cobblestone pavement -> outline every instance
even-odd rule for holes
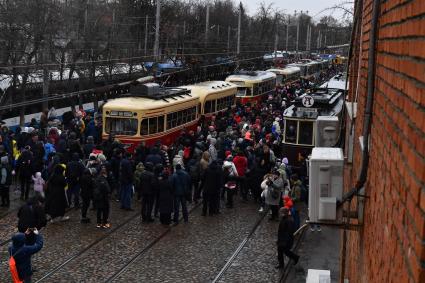
[[[17,231],[17,214],[18,210],[25,202],[20,200],[20,195],[15,195],[11,189],[10,201],[11,200],[9,208],[0,207],[0,244],[5,244],[10,238],[13,233]]]
[[[153,247],[134,262],[117,278],[114,282],[211,282],[243,239],[247,235],[258,218],[257,207],[252,203],[242,203],[236,202],[235,209],[223,209],[221,215],[210,217],[204,217],[200,215],[200,209],[194,212],[189,224],[183,224],[176,227]]]
[[[92,220],[92,224],[80,224],[80,210],[71,209],[66,215],[70,216],[70,220],[66,222],[61,222],[47,225],[42,231],[45,243],[43,248],[40,252],[33,256],[33,264],[37,271],[33,276],[33,281],[35,281],[70,257],[76,254],[95,241],[105,236],[109,230],[95,228],[95,211],[89,211],[89,216]],[[119,209],[119,204],[112,200],[111,205],[111,211],[110,220],[113,226],[118,225],[134,216],[137,212],[130,212]],[[0,256],[2,260],[0,266],[0,282],[9,282],[10,278],[7,260],[8,260],[7,251],[8,244],[0,247]],[[136,206],[138,212],[140,208]],[[14,224],[16,227],[16,218]]]
[[[277,263],[277,253],[276,244],[279,222],[275,221],[270,221],[266,218],[261,224],[235,259],[231,265],[218,282],[247,282],[247,280],[250,282],[278,282],[280,279],[280,272],[274,268]],[[300,214],[302,220],[306,219],[306,211],[303,209]],[[285,263],[287,263],[289,259],[285,259]]]

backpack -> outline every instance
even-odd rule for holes
[[[23,282],[19,277],[18,271],[17,269],[16,262],[14,258],[14,255],[20,251],[19,249],[15,254],[11,255],[9,259],[9,268],[11,273],[12,281],[14,283],[23,283]]]
[[[183,156],[183,158],[187,160],[188,159],[189,159],[191,151],[190,147],[184,147]]]

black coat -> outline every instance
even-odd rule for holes
[[[47,183],[46,196],[46,211],[52,218],[65,215],[65,209],[67,206],[67,201],[66,197],[65,192],[66,181],[64,176],[55,174],[51,178]]]
[[[205,171],[201,181],[201,187],[203,190],[203,194],[210,195],[216,195],[220,193],[220,190],[223,184],[223,176],[221,168],[217,166],[212,165],[211,167],[212,163]]]
[[[43,207],[37,204],[31,203],[33,202],[29,202],[22,206],[19,210],[17,215],[18,217],[18,231],[23,233],[29,228],[35,228],[40,229],[45,226],[47,222],[45,213]]]
[[[110,188],[109,184],[106,177],[99,175],[96,179],[94,185],[94,189],[93,196],[94,206],[98,209],[106,208],[108,206],[109,200],[109,195],[111,191]]]
[[[293,220],[291,216],[284,216],[281,220],[279,224],[278,233],[278,240],[277,242],[278,246],[286,247],[291,248],[293,244],[294,237],[293,235],[295,231],[295,226]]]
[[[171,183],[169,179],[161,179],[158,181],[159,197],[159,212],[162,213],[172,213],[173,209],[173,199],[172,188]]]
[[[94,184],[93,177],[89,174],[83,174],[83,175],[80,180],[81,192],[81,197],[84,199],[92,199],[93,195],[93,190]]]
[[[156,178],[153,172],[146,170],[144,170],[141,175],[140,177],[141,193],[143,195],[153,195],[156,193],[157,189],[155,186],[157,185]]]
[[[120,165],[120,181],[122,185],[128,185],[133,183],[133,174],[134,172],[132,163],[126,158],[123,158]]]

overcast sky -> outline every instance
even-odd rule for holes
[[[248,14],[252,15],[255,14],[259,6],[263,1],[267,5],[273,3],[273,7],[290,14],[294,13],[294,10],[301,11],[308,11],[309,16],[317,16],[313,19],[317,21],[320,17],[334,13],[333,16],[337,18],[341,17],[342,13],[341,11],[337,11],[333,12],[331,11],[327,11],[320,13],[323,9],[331,7],[338,3],[345,2],[344,0],[233,0],[237,3],[240,1],[247,9]],[[318,15],[316,14],[321,13]]]

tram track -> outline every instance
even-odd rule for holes
[[[36,283],[38,282],[42,282],[49,278],[68,264],[75,259],[79,257],[88,251],[93,247],[98,244],[112,235],[121,228],[123,227],[138,217],[140,217],[140,213],[138,212],[137,212],[123,222],[111,229],[108,233],[101,237],[100,237],[75,254],[71,256],[61,263],[49,271],[42,277],[35,281]]]
[[[267,209],[255,223],[248,234],[240,243],[236,249],[229,258],[226,262],[225,264],[219,272],[212,281],[212,283],[214,283],[219,282],[219,281],[223,276],[240,253],[241,251],[246,245],[253,236],[264,219],[268,214],[268,210]]]
[[[127,270],[129,266],[145,254],[170,232],[172,231],[172,227],[169,227],[157,237],[148,244],[148,245],[138,252],[128,261],[116,272],[107,279],[106,278],[105,282],[112,282],[116,279]],[[198,208],[201,204],[202,203],[197,203],[199,204],[194,205],[188,212],[189,215]],[[181,216],[180,221],[182,218]]]

